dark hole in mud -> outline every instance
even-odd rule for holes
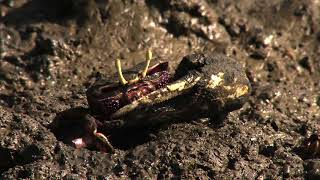
[[[81,143],[83,140],[86,144],[85,146],[81,146],[81,148],[86,148],[90,150],[103,151],[108,153],[108,149],[102,147],[100,140],[90,135],[96,128],[98,133],[103,133],[113,147],[113,148],[125,150],[129,149],[152,140],[152,135],[157,132],[158,128],[127,128],[111,127],[107,132],[98,128],[96,124],[92,124],[92,118],[89,114],[89,110],[85,108],[74,108],[62,112],[57,115],[54,120],[50,125],[49,129],[50,128],[57,138],[59,140],[65,143],[74,147],[79,147],[76,140],[82,138]]]
[[[30,163],[36,161],[41,155],[43,153],[37,145],[31,145],[26,147],[21,151],[16,151],[11,149],[7,147],[0,147],[0,173],[4,172],[13,167],[17,165],[22,165]]]
[[[16,164],[14,161],[14,156],[10,150],[5,148],[0,147],[0,173],[1,173],[12,167]]]
[[[114,147],[119,149],[126,150],[142,144],[146,143],[151,140],[152,140],[152,134],[156,133],[156,130],[148,129],[136,128],[133,128],[129,129],[122,129],[118,131],[111,134],[109,139],[111,143]]]
[[[62,23],[66,22],[66,20],[76,19],[80,25],[86,23],[86,21],[93,20],[92,16],[96,15],[95,11],[99,8],[94,0],[49,0],[45,1],[39,0],[32,0],[34,1],[29,1],[25,3],[20,7],[15,9],[8,14],[4,18],[0,18],[2,20],[7,24],[30,24],[38,22],[42,22],[46,21]],[[28,14],[22,17],[21,14]],[[101,2],[102,6],[106,2]]]

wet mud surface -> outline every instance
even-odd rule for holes
[[[71,0],[65,1],[17,0],[12,4],[5,1],[0,3],[0,163],[1,179],[29,178],[34,179],[50,178],[81,179],[117,179],[121,178],[144,179],[167,179],[171,178],[184,179],[282,179],[320,179],[320,156],[307,156],[301,147],[305,140],[313,133],[319,131],[320,111],[320,2],[316,0],[300,1],[296,0],[246,1],[192,0],[188,1],[172,0],[108,0]],[[201,119],[164,125],[151,132],[137,130],[137,136],[132,136],[135,132],[122,133],[113,140],[116,149],[114,154],[105,153],[83,149],[76,149],[58,140],[49,128],[56,115],[70,109],[79,107],[88,108],[85,92],[98,76],[107,76],[116,72],[112,62],[119,56],[123,61],[123,69],[129,68],[143,61],[145,52],[150,47],[155,56],[169,61],[174,68],[186,54],[206,51],[222,53],[237,59],[245,68],[252,86],[252,93],[248,102],[239,110],[231,112],[221,124]]]

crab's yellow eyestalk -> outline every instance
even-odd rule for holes
[[[128,83],[126,79],[124,78],[121,67],[121,63],[120,59],[116,59],[115,64],[119,77],[119,80],[122,85],[126,85]]]
[[[152,53],[150,49],[149,49],[146,54],[146,66],[142,73],[142,77],[145,77],[147,73],[149,67],[152,57]]]

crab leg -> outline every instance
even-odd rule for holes
[[[146,64],[145,68],[142,73],[142,77],[146,77],[147,72],[152,58],[152,53],[150,49],[149,49],[146,54]]]
[[[93,130],[95,131],[93,132],[95,136],[103,142],[108,148],[111,152],[114,152],[114,148],[113,147],[106,136],[104,134],[100,133],[97,132],[97,130]]]
[[[124,78],[121,67],[121,63],[120,59],[118,59],[115,61],[115,65],[119,76],[120,83],[123,85],[125,85],[129,82]]]

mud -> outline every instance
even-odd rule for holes
[[[320,179],[320,157],[306,157],[301,146],[306,138],[311,134],[319,131],[320,111],[320,17],[320,3],[315,0],[300,1],[293,0],[252,1],[242,0],[238,1],[198,0],[183,1],[177,0],[107,0],[71,0],[65,1],[17,0],[13,3],[0,0],[0,165],[1,179],[27,178],[32,179],[108,179],[130,178],[135,179],[236,179]],[[147,48],[152,48],[154,55],[167,60],[174,68],[184,56],[194,51],[207,51],[223,53],[236,59],[245,67],[252,86],[252,93],[248,103],[241,109],[230,113],[221,125],[210,123],[205,119],[195,119],[190,122],[182,122],[160,127],[158,131],[148,132],[128,142],[124,135],[119,138],[115,154],[102,153],[85,149],[75,149],[58,140],[48,127],[58,113],[77,107],[87,107],[85,92],[89,85],[100,75],[108,76],[114,73],[113,60],[119,56],[123,61],[124,68],[132,67],[144,60],[144,54]]]

